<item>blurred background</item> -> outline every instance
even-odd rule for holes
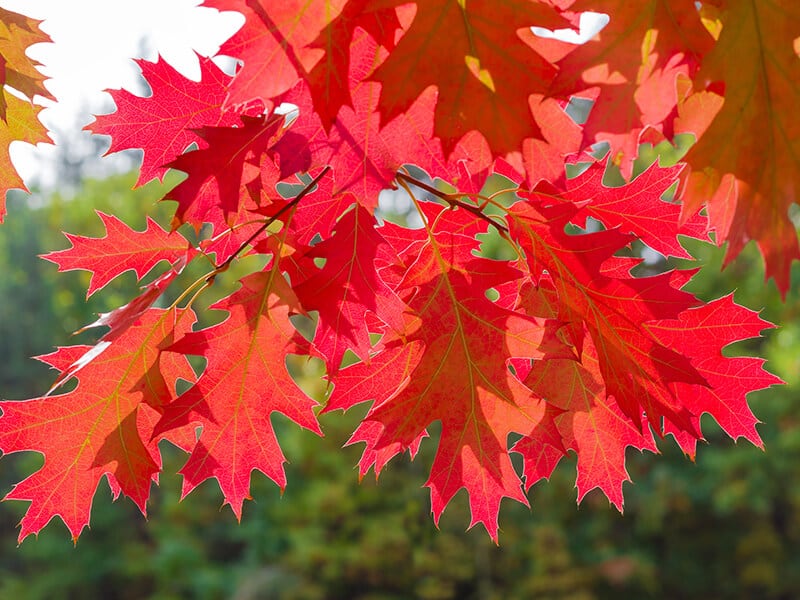
[[[246,504],[241,525],[223,504],[218,487],[208,481],[181,503],[179,469],[186,455],[165,443],[165,473],[152,498],[146,520],[128,499],[113,503],[105,482],[96,494],[91,526],[74,547],[66,528],[55,519],[41,534],[17,547],[15,528],[26,506],[15,501],[0,505],[0,598],[40,599],[256,599],[533,598],[587,600],[595,598],[799,598],[800,594],[800,408],[798,397],[800,349],[799,301],[795,292],[783,304],[773,284],[764,284],[761,260],[753,248],[721,272],[722,250],[694,240],[689,247],[703,268],[689,285],[693,292],[708,300],[735,290],[737,302],[762,311],[766,319],[784,324],[763,338],[737,344],[733,352],[760,355],[788,385],[750,395],[767,451],[730,441],[710,419],[703,425],[710,443],[700,446],[696,462],[687,460],[669,438],[661,443],[662,456],[628,452],[628,465],[634,484],[625,485],[626,503],[623,517],[595,490],[577,507],[574,461],[563,461],[552,480],[531,489],[532,510],[509,501],[502,504],[500,546],[495,546],[481,528],[465,531],[470,516],[463,491],[446,510],[438,531],[431,520],[425,480],[435,443],[427,439],[416,461],[394,459],[377,482],[369,475],[359,484],[355,465],[361,452],[359,446],[340,449],[362,413],[324,415],[325,439],[301,430],[286,419],[274,419],[288,460],[286,493],[259,474],[253,474],[253,501]],[[149,213],[166,226],[171,207],[157,202],[174,180],[133,190],[134,173],[94,177],[97,148],[66,146],[54,161],[61,187],[34,190],[34,195],[11,194],[8,218],[0,233],[0,389],[6,399],[38,397],[51,385],[53,372],[27,357],[50,352],[53,346],[91,341],[92,332],[74,338],[70,333],[95,319],[96,314],[127,302],[137,291],[130,272],[85,302],[88,272],[56,273],[56,266],[36,256],[68,245],[60,230],[94,236],[103,234],[95,209],[114,213],[141,230]],[[41,464],[41,456],[29,453],[4,457],[0,463],[0,495]],[[312,367],[298,377],[305,389],[321,398],[325,386]],[[650,256],[649,270],[672,266]],[[493,255],[503,251],[489,239],[484,249]]]

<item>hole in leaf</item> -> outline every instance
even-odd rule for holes
[[[589,41],[605,28],[610,21],[609,15],[602,13],[587,11],[580,14],[579,31],[568,28],[553,30],[540,27],[531,27],[531,31],[539,37],[546,38],[552,38],[571,43],[580,45]]]
[[[573,96],[570,99],[565,109],[565,111],[570,118],[578,125],[583,125],[587,121],[592,108],[594,104],[593,100]]]
[[[308,316],[300,314],[293,314],[289,316],[290,321],[294,327],[307,341],[311,341],[313,339],[318,319],[318,311],[310,311]]]

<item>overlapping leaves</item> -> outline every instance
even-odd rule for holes
[[[250,494],[251,472],[258,469],[284,488],[283,455],[270,418],[276,412],[319,434],[314,401],[300,392],[287,368],[288,355],[322,357],[331,387],[326,412],[373,402],[350,442],[366,444],[359,471],[380,470],[398,453],[416,453],[435,422],[442,430],[428,481],[435,520],[463,487],[473,516],[496,539],[502,498],[528,503],[524,490],[551,474],[563,455],[576,452],[578,499],[596,487],[621,509],[627,447],[657,452],[657,439],[671,434],[689,456],[702,436],[700,416],[709,412],[730,435],[760,443],[745,395],[777,382],[755,358],[724,356],[723,348],[740,338],[757,336],[768,324],[727,297],[705,305],[682,289],[687,273],[633,277],[630,245],[638,239],[662,254],[687,257],[679,236],[706,237],[707,217],[695,214],[698,172],[746,181],[744,172],[697,145],[688,182],[692,201],[683,207],[668,200],[683,168],[652,166],[620,188],[604,185],[609,163],[628,175],[638,144],[708,127],[712,114],[698,109],[711,96],[723,122],[744,84],[713,58],[731,42],[740,2],[714,3],[714,13],[679,0],[654,0],[635,12],[630,3],[580,0],[571,9],[611,12],[609,32],[579,49],[533,36],[530,25],[557,28],[577,21],[567,2],[520,0],[498,2],[287,2],[212,0],[206,5],[244,13],[245,25],[221,50],[242,61],[232,80],[203,58],[201,82],[189,81],[163,61],[140,64],[153,93],[146,98],[115,91],[118,112],[100,117],[91,129],[112,136],[112,150],[138,146],[145,151],[140,183],[174,168],[187,176],[164,199],[177,201],[171,232],[152,222],[139,232],[104,214],[105,238],[69,237],[73,247],[46,256],[62,268],[92,271],[91,294],[128,269],[141,278],[168,262],[135,300],[97,320],[111,330],[93,347],[62,349],[45,359],[60,371],[59,386],[76,379],[72,392],[2,405],[0,450],[43,452],[46,466],[14,488],[8,498],[32,501],[20,535],[24,538],[60,514],[75,537],[87,525],[92,494],[105,475],[114,493],[130,495],[143,510],[160,465],[157,442],[168,438],[190,454],[183,469],[185,495],[204,480],[215,478],[237,518]],[[217,324],[197,329],[193,304],[235,260],[260,254],[261,264],[213,308],[226,314]],[[381,190],[401,186],[423,228],[378,222]],[[718,193],[708,208],[712,224],[734,247],[756,229],[727,219]],[[480,252],[483,235],[504,238],[515,259],[494,261]],[[596,101],[583,129],[563,107],[575,95]],[[481,194],[494,172],[510,178],[510,200]],[[612,144],[610,161],[597,162],[580,152],[599,140]],[[186,284],[178,275],[191,259],[206,267],[198,281]],[[564,163],[586,161],[582,174],[568,180]],[[314,332],[298,333],[300,315],[313,316]],[[206,359],[198,377],[189,366],[190,355]],[[171,307],[151,307],[169,286]],[[783,53],[778,69],[789,72],[798,66]],[[725,80],[726,87],[701,84],[701,77]],[[713,15],[721,17],[722,35],[714,39]],[[795,177],[797,166],[789,162],[783,184]],[[522,455],[523,469],[515,470],[510,453]],[[790,32],[773,40],[781,49]]]

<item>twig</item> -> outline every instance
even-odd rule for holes
[[[326,166],[309,184],[307,184],[300,193],[268,219],[245,241],[241,244],[239,248],[227,258],[224,262],[219,265],[215,266],[214,271],[206,277],[206,281],[213,280],[216,275],[226,270],[229,266],[247,246],[261,234],[274,222],[287,212],[295,207],[305,196],[309,194],[316,185],[330,170],[330,166]]]

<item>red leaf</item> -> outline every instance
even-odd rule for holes
[[[377,109],[377,101],[380,90],[380,84],[363,81],[383,54],[371,37],[362,32],[351,45],[350,80],[353,108],[343,107],[328,133],[313,109],[313,102],[306,84],[299,85],[279,100],[298,105],[300,114],[290,131],[298,135],[287,139],[285,151],[310,156],[310,170],[330,165],[334,173],[334,196],[351,191],[363,206],[371,210],[377,205],[379,191],[393,187],[395,173],[403,164],[411,162],[430,172],[442,172],[446,166],[439,142],[431,139],[433,124],[431,113],[435,100],[433,92],[426,92],[403,114],[381,125],[381,119]]]
[[[768,3],[726,2],[722,12],[723,26],[718,42],[706,58],[695,79],[695,88],[703,101],[683,103],[682,116],[688,122],[680,130],[689,132],[688,124],[699,119],[691,112],[699,110],[711,117],[719,105],[719,96],[724,95],[724,103],[708,128],[685,158],[693,168],[685,198],[692,211],[707,201],[710,222],[717,230],[719,242],[729,241],[727,261],[735,257],[749,240],[756,240],[765,258],[767,277],[773,276],[783,295],[790,288],[790,264],[800,257],[796,228],[787,213],[800,187],[800,120],[795,113],[800,100],[800,62],[795,44],[800,35],[800,11],[795,0],[780,0]]]
[[[632,233],[662,255],[692,258],[677,240],[679,235],[702,239],[706,236],[707,223],[705,218],[695,215],[683,224],[680,220],[681,205],[665,201],[661,198],[676,182],[682,166],[662,167],[653,164],[629,183],[621,187],[607,187],[602,183],[606,168],[605,163],[593,163],[583,173],[572,179],[560,181],[557,185],[559,197],[581,205],[577,214],[590,216],[600,221],[607,227],[618,227],[623,231]]]
[[[285,218],[294,243],[298,245],[309,245],[314,237],[328,238],[332,232],[340,215],[354,203],[355,197],[351,194],[334,194],[335,181],[329,176],[321,179],[313,190],[294,208],[290,219]],[[280,200],[253,210],[270,218],[280,210],[284,210],[289,201],[282,198]],[[268,185],[272,182],[265,181],[262,170],[261,186]],[[295,190],[300,187],[301,180],[296,179],[294,183]],[[307,175],[317,177],[320,172],[314,171]]]
[[[362,28],[381,46],[388,49],[394,46],[395,33],[401,27],[394,8],[379,7],[375,8],[370,0],[348,0],[341,13],[331,20],[311,46],[325,50],[325,56],[308,72],[307,79],[313,100],[315,110],[326,130],[330,129],[341,107],[346,106],[353,106],[350,89],[348,82],[350,70],[351,41],[360,37],[357,28]]]
[[[403,327],[403,312],[405,305],[383,281],[376,270],[376,260],[378,253],[387,251],[388,245],[375,228],[375,219],[368,211],[357,205],[352,210],[344,214],[337,224],[334,235],[311,248],[303,258],[310,263],[305,279],[294,284],[294,290],[306,310],[318,310],[319,320],[313,342],[314,346],[326,360],[329,375],[336,373],[347,349],[352,350],[361,360],[367,360],[372,347],[365,319],[369,311],[397,331]],[[326,259],[322,269],[315,269],[312,261],[316,258]]]
[[[705,305],[684,312],[677,319],[650,323],[645,326],[664,344],[689,357],[697,370],[710,383],[708,388],[691,387],[680,383],[676,383],[677,394],[683,397],[691,397],[696,427],[700,431],[700,415],[709,413],[732,439],[743,437],[758,447],[763,447],[755,426],[758,422],[746,403],[746,394],[783,382],[777,377],[763,370],[764,359],[749,357],[725,357],[722,352],[723,348],[736,341],[759,336],[762,330],[773,326],[760,318],[758,314],[735,303],[732,294]],[[694,458],[697,439],[686,435],[669,422],[666,431],[672,433],[687,454]]]
[[[599,355],[600,368],[608,393],[614,396],[622,411],[637,424],[642,423],[643,412],[656,427],[664,416],[685,429],[692,430],[690,412],[672,390],[669,383],[677,381],[702,385],[707,384],[685,357],[661,344],[641,326],[648,321],[673,317],[697,303],[692,296],[671,286],[670,275],[645,278],[611,276],[601,270],[603,263],[633,239],[614,229],[582,235],[566,235],[563,227],[578,210],[573,204],[562,204],[548,209],[532,198],[529,204],[515,204],[510,214],[512,235],[525,251],[535,281],[543,270],[548,273],[557,292],[559,319],[579,326],[572,329],[572,342],[581,353],[584,323]]]
[[[526,487],[551,474],[563,455],[576,452],[578,499],[596,487],[621,509],[627,448],[656,451],[654,436],[672,434],[686,454],[694,455],[703,413],[710,413],[730,435],[761,444],[745,395],[779,381],[763,371],[761,359],[727,356],[726,346],[769,325],[728,298],[705,304],[682,290],[692,271],[634,278],[630,244],[638,239],[664,254],[688,258],[679,236],[705,237],[706,217],[692,216],[706,203],[710,226],[734,256],[749,239],[757,239],[782,290],[799,245],[784,202],[798,185],[796,106],[800,39],[790,0],[763,3],[650,0],[638,4],[612,0],[302,0],[207,0],[206,6],[243,12],[246,24],[222,49],[243,62],[231,81],[204,58],[201,82],[188,81],[163,62],[139,64],[154,93],[147,99],[112,91],[119,111],[99,118],[90,129],[112,135],[112,150],[138,146],[145,150],[139,184],[174,167],[187,175],[166,197],[178,202],[173,228],[190,222],[211,268],[181,291],[177,308],[166,311],[151,308],[197,250],[149,220],[145,232],[132,231],[115,217],[100,215],[107,232],[101,239],[68,235],[73,247],[47,255],[61,270],[90,270],[89,295],[128,269],[141,279],[163,259],[172,265],[128,304],[102,315],[92,326],[109,326],[97,345],[63,348],[44,359],[62,372],[48,395],[27,402],[0,402],[0,450],[44,452],[45,467],[18,485],[8,497],[31,501],[21,538],[61,514],[75,537],[87,523],[92,496],[105,475],[113,495],[130,494],[142,510],[161,464],[156,443],[165,437],[191,454],[183,468],[183,494],[214,477],[238,518],[250,493],[251,473],[258,470],[285,487],[284,459],[270,417],[276,411],[319,434],[314,402],[297,388],[287,368],[287,355],[320,355],[334,389],[325,411],[373,402],[347,443],[365,443],[358,473],[376,472],[406,449],[413,457],[434,420],[443,430],[428,481],[435,520],[458,491],[465,487],[473,518],[497,540],[499,506],[505,497],[528,503],[509,452],[521,453]],[[626,177],[639,143],[668,139],[676,132],[701,136],[689,158],[695,171],[684,174],[684,209],[664,200],[682,169],[653,166],[622,187],[603,186],[606,164],[595,162],[573,179],[564,171],[597,141],[608,141]],[[25,50],[42,37],[34,22],[1,10],[0,82],[30,96],[45,90]],[[6,151],[13,140],[46,140],[35,108],[4,90],[0,108],[0,192],[21,184]],[[228,315],[216,325],[192,332],[190,304],[244,253],[268,266],[241,279],[242,288],[212,306]],[[589,8],[611,13],[611,25],[595,40],[579,47],[534,36],[529,27],[575,25]],[[424,228],[376,227],[379,194],[401,186]],[[576,96],[595,103],[583,128],[565,110]],[[317,328],[310,343],[292,325],[294,315],[316,312]],[[501,238],[506,261],[484,258],[494,236]],[[207,361],[200,378],[188,365],[190,353]],[[605,229],[573,235],[591,217]],[[340,370],[347,349],[362,361]],[[61,384],[78,379],[74,391],[53,395]],[[523,183],[528,192],[493,177],[495,173]],[[178,378],[192,386],[175,399]]]
[[[204,127],[196,132],[206,141],[207,147],[180,155],[169,167],[188,173],[187,178],[167,194],[165,199],[178,201],[173,227],[183,223],[191,223],[198,229],[205,221],[215,225],[215,233],[227,228],[227,220],[232,219],[240,210],[240,199],[250,197],[245,186],[258,177],[258,168],[264,155],[280,133],[283,120],[282,116],[256,117],[241,116],[242,127]]]
[[[312,45],[323,29],[341,10],[346,0],[287,0],[280,2],[271,2],[267,0],[206,0],[203,4],[222,11],[231,10],[242,13],[245,17],[244,26],[229,40],[222,45],[220,52],[239,59],[244,63],[234,79],[227,105],[243,105],[256,98],[268,101],[291,88],[301,75],[306,75],[325,53]]]
[[[603,377],[594,344],[589,337],[585,343],[580,362],[574,360],[552,359],[534,362],[532,369],[523,381],[536,393],[564,412],[555,417],[556,428],[566,450],[574,450],[577,456],[577,486],[579,503],[591,489],[599,488],[621,512],[623,504],[623,482],[631,481],[625,468],[625,451],[627,447],[658,452],[649,428],[640,429],[639,424],[623,414],[614,398],[607,395]],[[525,460],[526,488],[542,478],[539,463],[542,456],[546,457],[555,448],[551,442],[538,436],[528,436],[516,444],[513,450],[522,454]],[[555,465],[551,463],[547,468],[551,472]]]
[[[384,428],[378,421],[363,421],[345,444],[350,445],[366,442],[366,447],[359,462],[360,479],[372,468],[374,468],[376,479],[389,460],[405,449],[399,441],[378,449],[370,445],[371,441],[381,436]],[[408,447],[409,454],[412,460],[416,455],[423,439],[428,437],[427,431],[423,431]]]
[[[58,265],[58,271],[85,270],[92,273],[87,293],[87,297],[105,286],[112,280],[128,270],[134,270],[139,281],[162,260],[173,262],[179,259],[187,260],[191,251],[190,245],[180,234],[166,231],[148,216],[146,230],[141,232],[133,230],[116,217],[97,211],[106,232],[102,238],[91,238],[67,233],[66,235],[71,244],[70,248],[50,253],[41,257]]]
[[[205,356],[208,363],[197,384],[166,407],[155,433],[163,433],[190,423],[202,425],[203,431],[181,472],[184,477],[183,496],[207,479],[216,477],[225,498],[237,517],[241,517],[243,500],[250,498],[250,476],[253,469],[264,473],[283,489],[286,483],[283,467],[285,459],[276,440],[270,418],[273,412],[280,412],[303,427],[322,435],[313,410],[315,403],[298,388],[287,371],[285,355],[298,350],[295,341],[296,333],[287,316],[296,309],[297,301],[279,271],[274,269],[245,277],[239,291],[217,303],[214,308],[228,311],[229,317],[220,324],[185,335],[170,347],[169,351]]]
[[[437,521],[447,504],[462,486],[468,490],[473,524],[482,523],[494,540],[497,536],[499,503],[505,496],[527,504],[508,454],[507,437],[511,431],[527,434],[552,419],[544,403],[530,393],[509,371],[506,356],[542,357],[540,346],[545,334],[544,323],[507,312],[473,291],[516,277],[518,273],[501,262],[484,268],[479,264],[492,262],[471,255],[476,240],[444,233],[429,238],[400,287],[417,289],[410,306],[414,313],[408,317],[402,338],[388,342],[386,350],[371,358],[370,366],[357,365],[341,372],[343,379],[334,379],[335,389],[326,410],[346,408],[366,397],[354,389],[367,384],[367,390],[380,392],[364,423],[377,422],[382,426],[361,428],[356,439],[365,439],[367,446],[362,464],[380,466],[388,458],[384,455],[372,462],[373,453],[393,452],[412,447],[432,421],[442,422],[442,436],[427,485],[431,490],[432,510]],[[397,388],[378,389],[364,380],[384,371]],[[353,377],[349,371],[363,377]]]
[[[222,105],[227,95],[230,78],[215,65],[211,59],[199,56],[201,79],[198,83],[185,77],[160,57],[155,64],[141,59],[136,61],[152,91],[149,97],[139,97],[123,89],[109,91],[117,107],[114,113],[97,116],[95,122],[85,127],[96,134],[107,135],[113,138],[107,154],[133,148],[140,148],[145,152],[136,186],[140,186],[155,177],[162,179],[168,169],[167,165],[174,160],[192,143],[205,147],[205,142],[194,130],[207,126],[233,126],[239,119],[233,112],[223,113]]]
[[[429,86],[438,86],[438,97],[435,113],[435,135],[441,139],[448,155],[463,135],[475,129],[485,135],[494,156],[521,149],[523,138],[541,138],[540,129],[532,119],[528,99],[531,94],[544,94],[556,72],[555,67],[532,49],[530,26],[556,28],[568,25],[548,3],[528,0],[472,0],[468,3],[445,0],[429,0],[417,3],[417,11],[413,21],[391,54],[376,70],[371,78],[383,84],[379,104],[381,114],[387,121],[407,111]],[[381,3],[389,7],[404,4],[406,0],[394,0]]]
[[[60,370],[70,369],[76,361],[85,361],[78,386],[68,393],[22,401],[0,401],[0,447],[4,454],[30,450],[44,454],[45,462],[41,469],[14,487],[5,498],[32,502],[21,522],[20,541],[32,533],[37,533],[55,516],[61,516],[75,540],[88,524],[92,498],[101,479],[106,475],[115,497],[121,492],[132,498],[144,514],[152,480],[156,480],[161,464],[149,413],[149,407],[159,410],[172,399],[177,378],[192,379],[192,371],[187,361],[160,363],[161,353],[174,337],[189,329],[193,319],[192,313],[184,311],[150,309],[120,336],[95,350],[85,346],[63,348],[41,359]]]
[[[565,158],[581,148],[582,128],[573,121],[557,100],[534,94],[530,99],[530,106],[534,117],[541,130],[541,139],[536,137],[525,139],[522,146],[523,165],[529,187],[533,187],[542,180],[554,181],[565,177]]]
[[[621,166],[624,177],[629,178],[643,129],[650,126],[671,135],[671,117],[678,100],[675,88],[675,79],[678,73],[694,76],[704,55],[711,51],[714,40],[701,22],[700,15],[692,0],[650,0],[634,3],[623,0],[577,0],[569,9],[576,12],[592,11],[611,15],[610,22],[595,39],[577,47],[558,63],[559,71],[550,93],[565,99],[596,86],[600,91],[586,123],[584,131],[584,146],[601,141],[610,142],[612,161]]]

